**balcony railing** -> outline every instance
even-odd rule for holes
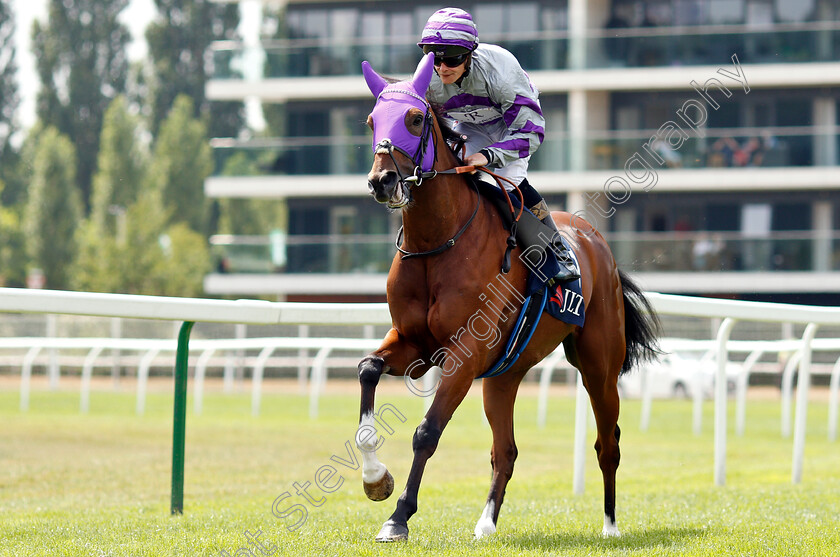
[[[634,272],[679,272],[840,271],[840,232],[824,235],[809,231],[797,232],[773,232],[763,237],[749,237],[737,232],[678,232],[654,233],[613,232],[605,235],[621,267]],[[288,236],[282,244],[272,241],[269,236],[241,236],[219,235],[211,238],[217,273],[386,273],[396,252],[391,235]]]
[[[567,69],[573,48],[584,51],[584,68],[619,67],[647,67],[685,65],[719,65],[730,60],[735,53],[744,64],[826,62],[840,61],[840,22],[826,21],[790,24],[622,28],[589,31],[578,43],[565,30],[515,35],[482,36],[483,41],[503,46],[515,54],[524,68],[530,71]],[[368,60],[382,74],[405,74],[413,71],[420,56],[415,37],[386,38],[265,40],[259,48],[247,48],[235,41],[218,41],[211,46],[214,64],[213,79],[254,79],[359,75],[361,61]]]
[[[354,137],[269,138],[249,140],[240,140],[228,138],[216,138],[211,140],[214,156],[216,175],[257,176],[264,175],[279,175],[366,174],[372,166],[373,158],[370,138],[366,136]]]
[[[592,132],[585,143],[587,171],[620,169],[637,152],[656,169],[669,168],[818,166],[835,165],[840,161],[840,126],[827,126],[818,128],[806,127],[745,128],[694,130],[685,126],[685,139],[675,149],[664,140],[654,141],[658,130],[640,130]],[[216,174],[239,175],[363,174],[369,172],[373,159],[369,136],[354,136],[350,137],[270,138],[244,141],[224,138],[212,140]],[[530,163],[531,170],[548,171],[566,171],[570,169],[570,150],[572,141],[565,132],[550,132]],[[673,132],[673,141],[678,142],[678,136]]]
[[[396,250],[393,237],[385,235],[290,235],[280,239],[269,236],[215,235],[210,240],[215,272],[256,274],[275,273],[387,273]]]
[[[761,237],[751,237],[738,232],[613,233],[606,235],[619,264],[637,272],[743,272],[776,271],[800,272],[811,271],[840,271],[840,233],[821,235],[811,231],[793,232],[773,232]]]
[[[834,62],[840,59],[840,23],[832,21],[823,22],[693,26],[604,29],[587,38],[587,67],[638,67],[716,65],[736,54],[742,63],[757,64],[773,63]]]
[[[639,131],[635,130],[602,132],[591,132],[586,145],[588,170],[602,170],[623,169],[626,162],[637,152],[656,168],[711,168],[829,166],[837,165],[840,160],[840,126],[812,127],[807,126],[795,127],[708,129],[694,130],[679,120],[683,134],[671,130],[669,139],[664,132],[658,135],[658,130]]]

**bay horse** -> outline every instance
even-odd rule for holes
[[[363,75],[377,102],[367,122],[373,131],[374,161],[368,176],[369,190],[377,201],[402,212],[403,235],[387,279],[387,299],[393,324],[379,348],[362,359],[358,367],[361,390],[360,421],[355,441],[363,456],[363,487],[371,500],[385,500],[393,492],[393,478],[377,457],[375,391],[382,373],[416,379],[436,365],[443,369],[431,405],[414,434],[412,443],[414,456],[407,482],[394,511],[375,539],[381,542],[408,538],[408,520],[417,510],[419,485],[428,459],[434,454],[444,428],[472,385],[503,354],[505,340],[515,324],[529,268],[519,256],[506,274],[499,272],[508,235],[498,208],[470,186],[470,176],[452,172],[461,163],[444,139],[442,125],[424,97],[433,73],[433,54],[422,59],[411,80],[395,83],[383,78],[363,62]],[[483,380],[483,406],[492,431],[492,479],[485,507],[474,530],[477,538],[493,534],[517,454],[513,428],[513,405],[522,376],[563,342],[568,361],[579,370],[594,411],[597,427],[596,451],[604,483],[604,536],[618,535],[615,514],[615,476],[619,461],[619,411],[618,376],[641,360],[653,358],[657,352],[658,321],[643,293],[618,267],[603,237],[592,227],[569,213],[555,212],[551,215],[578,258],[585,309],[585,327],[572,326],[546,315],[539,323],[525,351],[506,373]],[[512,254],[520,255],[523,249],[517,246]]]

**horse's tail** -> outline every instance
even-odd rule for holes
[[[621,372],[624,373],[630,370],[639,363],[656,359],[658,355],[662,353],[658,345],[658,340],[661,330],[660,321],[651,304],[639,287],[624,273],[619,270],[619,275],[623,293],[625,320],[625,334],[626,352]]]

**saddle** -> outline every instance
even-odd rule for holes
[[[543,314],[547,313],[553,317],[567,323],[582,327],[586,319],[580,279],[548,287],[547,280],[558,272],[559,266],[556,257],[546,256],[553,253],[548,244],[556,232],[544,224],[528,210],[524,210],[519,220],[515,222],[506,198],[499,188],[475,178],[479,193],[490,200],[498,209],[506,229],[513,232],[514,244],[509,238],[502,271],[507,272],[510,268],[510,251],[517,245],[521,245],[531,271],[526,285],[525,302],[501,358],[479,377],[486,378],[498,376],[511,368],[525,349]],[[521,205],[519,200],[512,196],[511,201],[517,210]],[[569,248],[564,237],[560,240]],[[576,258],[574,252],[569,249],[571,256]]]
[[[476,186],[480,194],[487,198],[497,207],[506,229],[512,231],[516,242],[513,246],[509,244],[508,252],[516,245],[522,246],[524,256],[528,261],[532,271],[536,270],[547,277],[554,277],[560,269],[559,264],[554,257],[546,257],[545,253],[552,253],[550,243],[555,233],[553,229],[543,223],[532,213],[526,209],[522,211],[522,215],[514,227],[514,219],[504,193],[499,188],[481,180],[475,179]],[[511,196],[511,202],[517,210],[521,207],[520,200],[515,196]],[[507,254],[503,266],[503,272],[507,272],[511,266]]]

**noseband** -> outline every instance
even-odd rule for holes
[[[435,136],[431,133],[433,128],[431,112],[427,104],[423,125],[417,150],[412,156],[399,146],[395,146],[389,138],[383,138],[375,147],[375,152],[386,152],[390,157],[398,174],[400,186],[410,191],[410,185],[420,186],[424,179],[432,179],[438,174],[434,169],[423,170],[422,165],[431,138],[435,152],[433,163],[437,160]],[[406,176],[401,172],[400,167],[393,154],[396,149],[413,162],[414,169],[411,175]]]

